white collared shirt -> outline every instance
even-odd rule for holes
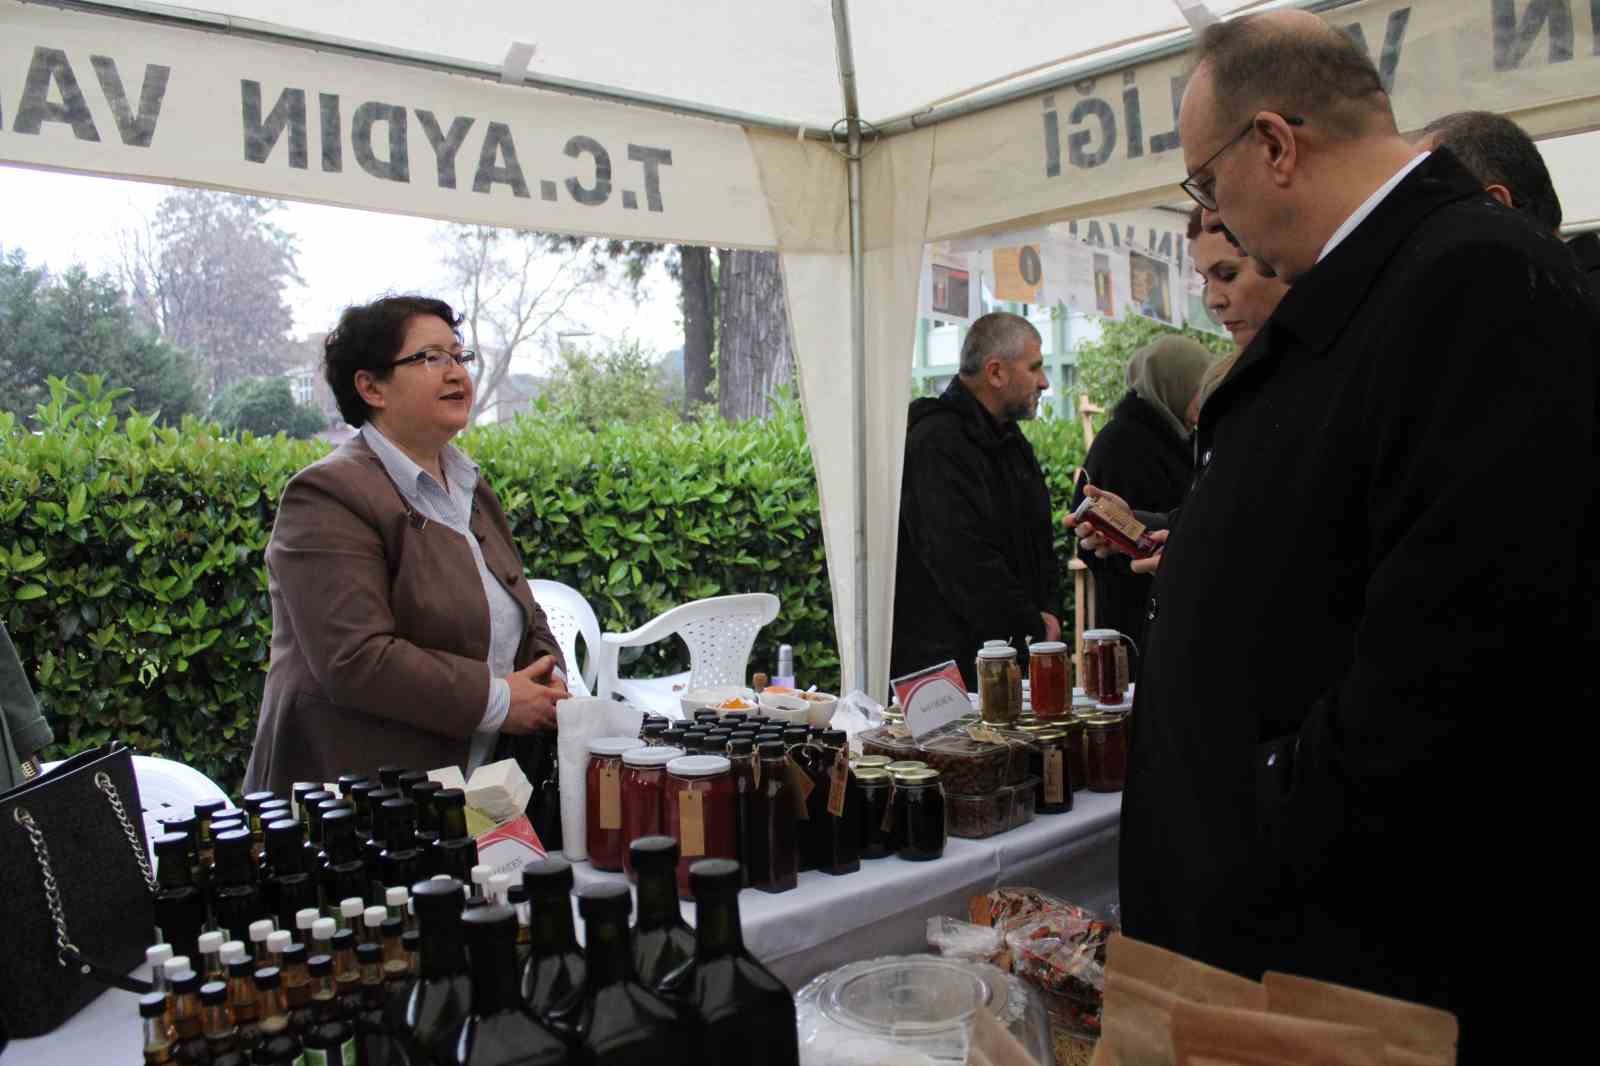
[[[1380,187],[1342,223],[1326,243],[1318,257],[1317,262],[1325,258],[1364,221],[1370,216],[1387,196],[1417,167],[1428,158],[1431,152],[1423,152],[1408,162]]]
[[[491,680],[484,714],[471,741],[467,769],[468,774],[488,760],[510,708],[510,690],[504,676],[512,672],[525,621],[521,605],[489,570],[479,543],[470,528],[473,500],[480,468],[453,446],[447,445],[441,453],[441,463],[448,489],[423,469],[368,420],[359,431],[411,507],[424,518],[441,524],[465,538],[479,571],[490,615],[490,648],[486,666]]]

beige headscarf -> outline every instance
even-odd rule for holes
[[[1196,341],[1178,334],[1169,334],[1136,351],[1130,360],[1127,369],[1127,385],[1162,415],[1179,438],[1188,437],[1189,431],[1184,416],[1214,358],[1212,353]]]

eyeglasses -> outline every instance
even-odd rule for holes
[[[416,353],[396,360],[388,365],[393,368],[415,363],[424,363],[429,370],[435,372],[442,371],[451,362],[466,368],[476,360],[477,353],[469,348],[455,353],[448,352],[441,348],[428,348]]]
[[[1215,174],[1209,174],[1199,180],[1194,176],[1208,170],[1223,154],[1249,134],[1255,127],[1256,118],[1252,117],[1251,121],[1234,137],[1227,142],[1215,153],[1187,176],[1180,186],[1186,194],[1205,210],[1216,211],[1218,206],[1215,197]],[[1296,116],[1282,116],[1287,125],[1298,127],[1304,124],[1304,119]]]

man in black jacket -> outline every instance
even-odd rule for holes
[[[1506,698],[1544,693],[1564,706],[1593,708],[1600,494],[1596,363],[1600,318],[1567,248],[1491,198],[1446,149],[1419,157],[1398,134],[1378,73],[1348,38],[1305,12],[1282,12],[1218,23],[1205,32],[1179,117],[1190,193],[1293,287],[1200,413],[1197,483],[1173,524],[1152,595],[1122,817],[1121,895],[1127,932],[1252,977],[1271,967],[1450,1008],[1462,1018],[1463,1063],[1483,1060],[1522,1024],[1497,991],[1490,934],[1508,882],[1526,899],[1557,892],[1561,859],[1544,822],[1508,828],[1489,783],[1518,748]],[[1539,777],[1542,810],[1579,810],[1557,746]]]
[[[959,373],[940,397],[915,400],[910,407],[900,510],[891,675],[896,677],[955,658],[971,690],[976,688],[974,657],[985,639],[1009,639],[1020,649],[1026,640],[1059,640],[1059,569],[1054,555],[1051,504],[1042,469],[1017,423],[1035,416],[1039,396],[1047,387],[1039,332],[1022,317],[998,311],[976,319],[963,343]]]
[[[1422,148],[1448,148],[1496,200],[1523,213],[1533,222],[1559,234],[1562,220],[1562,207],[1544,158],[1530,136],[1510,118],[1491,112],[1467,111],[1442,116],[1427,125],[1416,142]],[[1600,301],[1600,237],[1592,232],[1578,235],[1567,243],[1596,298]]]

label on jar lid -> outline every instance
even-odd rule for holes
[[[1065,802],[1064,772],[1063,751],[1058,747],[1052,747],[1046,752],[1044,781],[1045,787],[1045,798],[1047,803],[1055,804]]]
[[[601,767],[599,779],[599,827],[603,830],[614,830],[622,828],[620,772],[615,763],[609,762]]]
[[[681,854],[684,858],[704,856],[705,852],[704,815],[703,808],[705,793],[691,785],[679,794],[679,830]]]
[[[844,812],[849,774],[848,757],[848,747],[841,747],[837,752],[831,768],[827,810],[830,815],[836,818],[842,817]]]

